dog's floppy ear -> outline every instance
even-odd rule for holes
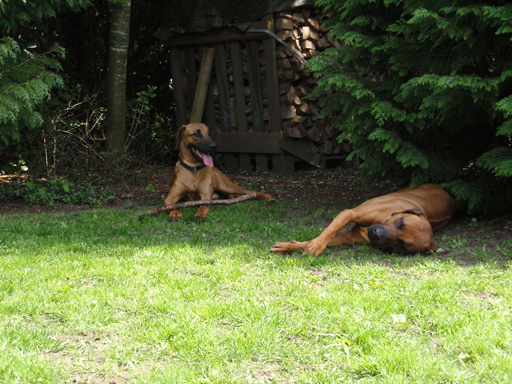
[[[393,216],[399,214],[413,214],[417,216],[421,216],[426,217],[425,213],[422,210],[418,209],[409,209],[404,211],[396,212],[392,213],[391,216]]]
[[[176,134],[176,145],[175,150],[179,150],[180,143],[182,138],[182,135],[187,126],[188,125],[182,125],[178,130]]]

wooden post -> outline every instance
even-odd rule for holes
[[[242,63],[242,56],[240,42],[230,42],[230,49],[232,62],[234,90],[235,92],[235,108],[238,133],[248,133],[247,115],[245,113],[246,101],[245,103],[244,82],[244,77]],[[246,153],[240,153],[240,167],[242,170],[251,171],[251,162],[250,155]]]
[[[195,95],[197,81],[196,74],[196,68],[194,47],[185,47],[185,63],[188,70],[188,76],[187,74],[188,84],[189,96],[187,99],[187,107],[191,110],[193,102]]]
[[[252,40],[247,42],[247,55],[249,75],[249,82],[251,94],[250,95],[252,114],[252,123],[254,132],[266,132],[264,121],[263,110],[263,99],[260,72],[260,59],[258,47],[258,42]],[[262,171],[268,171],[267,155],[263,154],[258,154],[255,156],[256,160],[256,166]]]
[[[192,109],[190,123],[200,123],[202,119],[208,88],[215,51],[215,47],[209,47],[203,54],[201,64],[194,101]]]
[[[203,122],[210,128],[210,132],[217,132],[218,128],[218,123],[215,116],[215,110],[213,90],[213,83],[210,76],[210,80],[206,92],[206,98],[204,107],[203,118]],[[205,45],[201,49],[201,55],[203,55],[207,48]]]
[[[216,77],[219,95],[219,104],[220,126],[222,132],[231,132],[229,104],[229,88],[227,71],[225,45],[220,43],[215,45],[216,49],[215,59]],[[232,154],[225,154],[224,157],[225,169],[228,171],[234,171],[236,167],[236,157]]]
[[[276,49],[274,39],[265,39],[263,43],[264,47],[264,52],[267,84],[269,103],[269,116],[270,132],[274,133],[278,133],[282,131],[282,122],[278,74],[277,70]],[[277,173],[285,173],[285,165],[284,152],[282,151],[281,153],[272,155],[272,159],[273,171]],[[261,19],[267,24],[266,26],[270,31],[274,32],[274,22],[273,15],[269,14]]]

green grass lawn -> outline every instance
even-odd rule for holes
[[[441,233],[435,237],[445,253],[408,256],[388,255],[365,246],[331,250],[317,258],[297,254],[286,256],[270,254],[268,250],[275,240],[304,240],[316,237],[339,210],[331,207],[319,209],[302,204],[253,201],[226,207],[213,207],[205,223],[194,221],[195,209],[184,210],[184,219],[176,224],[168,222],[165,215],[136,217],[134,208],[115,211],[102,209],[64,214],[17,214],[0,216],[0,383],[442,383],[512,383],[512,238],[487,236],[478,246],[465,246],[475,239]]]

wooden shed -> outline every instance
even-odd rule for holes
[[[225,170],[264,171],[291,173],[302,165],[319,166],[340,165],[353,166],[345,162],[350,145],[337,142],[328,121],[315,119],[322,104],[316,99],[303,99],[317,84],[305,67],[305,61],[331,45],[321,24],[321,12],[313,7],[313,1],[278,2],[262,1],[248,10],[240,0],[235,8],[242,10],[238,18],[233,15],[233,0],[229,4],[229,18],[222,14],[224,0],[209,1],[206,16],[198,17],[197,8],[189,8],[189,21],[178,18],[174,25],[163,25],[156,35],[162,39],[169,50],[173,92],[178,126],[191,122],[203,122],[209,126],[211,134],[218,146],[217,152],[222,154]],[[194,7],[206,4],[198,0]]]

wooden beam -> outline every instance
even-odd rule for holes
[[[247,133],[248,129],[247,120],[247,116],[245,113],[246,104],[245,99],[244,82],[243,65],[242,61],[241,42],[231,42],[230,45],[231,61],[233,72],[233,82],[235,94],[235,111],[238,133]],[[240,154],[240,169],[247,171],[251,171],[251,160],[249,154]]]
[[[269,112],[270,132],[280,132],[282,128],[281,110],[278,75],[276,59],[275,44],[273,40],[264,40],[264,53],[267,84],[269,107]]]
[[[249,77],[250,95],[252,114],[252,124],[254,132],[266,132],[263,113],[263,98],[261,82],[260,65],[260,57],[259,53],[258,42],[252,40],[247,42],[247,50]],[[256,167],[264,172],[268,170],[268,162],[266,154],[258,154],[255,156],[256,160]]]
[[[216,137],[215,141],[217,145],[217,152],[223,153],[240,153],[271,154],[281,154],[280,143],[281,133],[219,133]]]
[[[269,109],[269,118],[270,132],[282,132],[282,122],[280,98],[279,80],[278,76],[275,41],[274,39],[266,39],[263,41],[266,75],[266,80],[268,93]],[[285,174],[285,165],[284,152],[272,155],[273,172]],[[262,22],[266,24],[266,28],[273,32],[274,32],[274,19],[272,13],[262,18]]]
[[[215,111],[213,91],[213,82],[209,81],[208,87],[206,91],[206,96],[203,115],[203,122],[210,128],[210,132],[216,132],[218,128],[218,124],[215,115]],[[203,46],[199,49],[201,57],[207,49],[207,46]]]
[[[231,61],[233,72],[233,76],[236,116],[238,132],[245,133],[248,131],[247,120],[247,116],[245,113],[246,102],[245,104],[244,78],[240,42],[232,42],[230,45]]]
[[[231,124],[229,102],[229,85],[228,80],[226,59],[225,46],[223,43],[215,44],[216,51],[215,58],[215,70],[219,96],[219,113],[220,127],[222,132],[231,132]],[[226,153],[224,156],[224,166],[227,171],[234,171],[237,165],[237,160],[234,154]]]
[[[258,47],[258,42],[254,41],[249,41],[247,44],[247,51],[248,71],[250,91],[250,95],[253,123],[253,130],[256,132],[265,132],[265,129],[263,115],[263,99],[261,83],[260,66],[260,59]]]
[[[215,47],[209,47],[203,54],[201,64],[194,101],[192,109],[190,123],[200,123],[202,119],[208,88],[215,51]]]
[[[283,137],[281,141],[281,146],[279,147],[312,165],[317,166],[321,163],[322,156],[308,148],[306,144],[299,140],[295,140]]]
[[[215,64],[217,85],[218,85],[220,111],[220,118],[221,128],[223,132],[230,132],[231,130],[229,112],[229,88],[226,61],[226,57],[224,44],[215,44]]]

